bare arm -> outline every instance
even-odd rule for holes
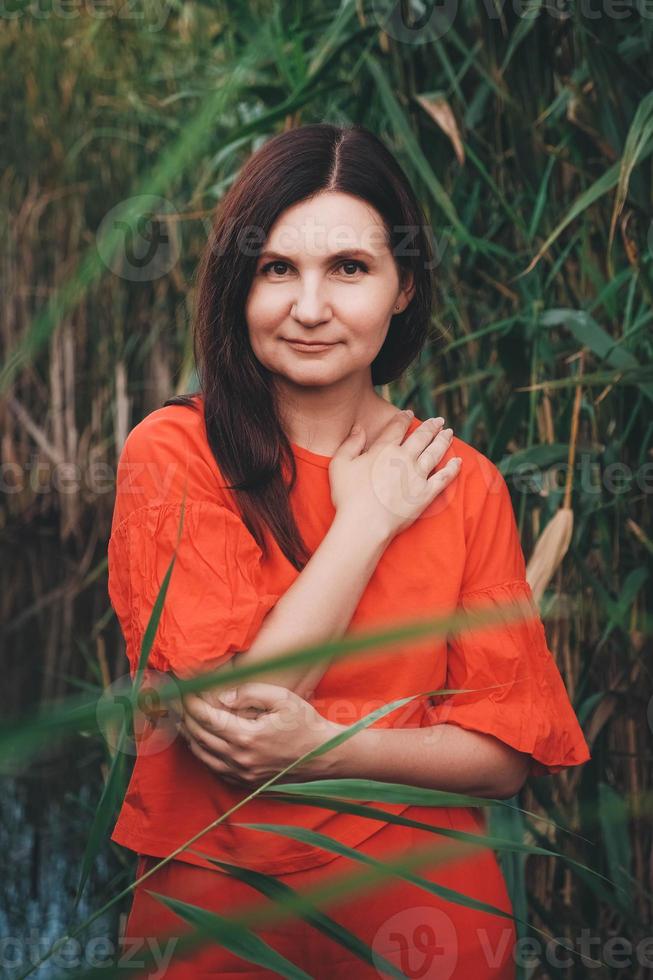
[[[293,771],[291,781],[350,778],[362,778],[497,799],[508,798],[518,793],[528,775],[532,757],[488,733],[467,730],[454,724],[437,723],[419,728],[369,728],[361,730],[330,750],[303,763]],[[305,754],[346,731],[349,726],[336,723],[323,716],[300,695],[285,690],[283,699],[279,697],[280,687],[253,682],[244,685],[234,702],[222,707],[199,701],[200,714],[185,717],[181,730],[193,753],[217,775],[237,785],[260,785]],[[256,720],[248,717],[234,723],[234,713],[241,715],[249,710],[249,697],[263,710]]]
[[[304,568],[266,617],[251,647],[231,660],[230,665],[266,663],[282,653],[297,648],[341,637],[345,633],[358,603],[390,539],[365,525],[348,511],[338,511],[328,531]],[[266,672],[257,679],[264,683],[276,684],[288,688],[303,697],[310,695],[328,667],[328,658],[313,665],[309,664]]]
[[[527,776],[530,756],[485,733],[468,731],[458,726],[442,723],[415,729],[364,729],[322,757],[329,767],[328,778],[364,778],[493,798],[507,798],[519,792]],[[334,726],[343,730],[348,726]]]
[[[341,637],[345,632],[362,595],[383,553],[396,534],[411,524],[428,505],[458,474],[455,458],[429,477],[449,446],[452,429],[441,431],[443,419],[425,421],[401,444],[411,417],[402,412],[389,422],[364,454],[364,430],[353,430],[340,446],[329,466],[329,477],[335,514],[332,524],[307,564],[265,619],[251,647],[223,665],[227,677],[235,665],[266,663],[285,652]],[[260,682],[284,687],[303,697],[309,697],[328,667],[328,659],[317,663],[270,671],[260,676]]]

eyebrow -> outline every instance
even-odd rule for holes
[[[325,265],[333,261],[339,259],[350,258],[356,256],[365,257],[371,262],[375,261],[377,257],[363,249],[357,248],[343,249],[331,254],[325,258]],[[259,260],[273,258],[277,260],[281,260],[290,262],[294,261],[290,257],[278,252],[269,250],[265,250],[259,254]]]

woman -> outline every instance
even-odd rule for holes
[[[464,689],[464,693],[415,699],[286,777],[285,782],[340,777],[359,777],[493,798],[510,798],[529,776],[557,772],[591,757],[533,604],[508,489],[496,466],[437,419],[419,420],[383,400],[373,388],[398,378],[423,347],[432,310],[431,255],[424,216],[400,167],[382,143],[362,127],[304,126],[273,138],[248,159],[220,206],[200,271],[194,340],[202,392],[169,401],[131,430],[121,456],[109,555],[109,589],[134,674],[145,629],[175,547],[184,495],[183,532],[148,667],[184,678],[223,666],[264,663],[284,651],[353,633],[473,608],[524,602],[530,615],[446,639],[414,638],[372,653],[267,673],[237,688],[231,705],[223,691],[184,696],[180,734],[139,755],[112,839],[139,853],[138,878],[178,848],[180,853],[135,889],[125,939],[184,933],[190,927],[149,891],[228,915],[269,900],[218,865],[220,861],[271,875],[299,892],[361,866],[349,857],[298,839],[240,826],[255,823],[285,824],[317,831],[363,855],[384,860],[450,839],[419,826],[455,828],[481,835],[486,828],[482,808],[372,804],[404,819],[400,824],[261,794],[187,847],[182,846],[278,771],[350,724],[395,699],[438,689]],[[488,846],[453,861],[425,863],[419,875],[498,911],[466,906],[396,878],[326,907],[325,912],[372,948],[374,962],[365,962],[311,924],[296,918],[256,932],[267,944],[313,978],[382,977],[382,957],[408,976],[507,980],[515,975],[513,911],[495,854]],[[278,975],[213,943],[189,959],[173,958],[165,977]]]

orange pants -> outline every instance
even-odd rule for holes
[[[427,980],[515,980],[514,947],[516,936],[513,920],[451,902],[400,879],[388,879],[350,897],[321,906],[322,911],[357,936],[409,978]],[[161,903],[144,892],[148,889],[227,916],[270,903],[270,899],[234,877],[174,859],[136,888],[123,940],[131,947],[131,963],[135,965],[140,951],[157,948],[158,962],[137,975],[152,980],[199,980],[218,977],[251,980],[281,975],[244,960],[214,942],[181,957],[174,957],[174,940],[166,947],[167,937],[180,937],[193,928]],[[295,917],[254,931],[261,939],[316,980],[388,977],[387,973],[361,959],[305,921]],[[494,851],[487,848],[439,866],[414,868],[415,874],[443,886],[454,889],[512,914],[512,907]],[[356,852],[384,860],[418,847],[452,839],[420,829],[385,824],[358,847]],[[299,892],[331,878],[365,867],[358,862],[340,856],[323,865],[274,877]],[[472,814],[465,810],[411,806],[402,815],[416,820],[478,833],[480,828]],[[139,877],[161,859],[139,855]]]

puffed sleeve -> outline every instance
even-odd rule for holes
[[[454,724],[466,729],[490,734],[531,757],[529,776],[542,776],[588,761],[590,752],[553,655],[548,647],[545,631],[526,576],[525,563],[508,486],[497,467],[476,450],[468,465],[474,471],[467,489],[465,526],[466,556],[458,608],[470,612],[489,608],[500,618],[490,626],[477,626],[448,638],[446,688],[494,688],[475,692],[434,696],[428,722]],[[509,605],[513,616],[517,609],[518,619],[502,613],[500,607]]]
[[[146,664],[161,671],[171,670],[182,679],[216,668],[251,645],[265,617],[280,596],[266,586],[261,565],[262,552],[240,517],[220,500],[216,477],[183,426],[171,424],[168,416],[155,412],[131,431],[119,460],[113,522],[108,548],[108,587],[110,600],[123,632],[131,676],[135,673],[146,628],[175,548],[177,554],[154,641]],[[184,488],[186,492],[182,531],[177,540]],[[191,412],[186,408],[175,406],[176,412]]]

